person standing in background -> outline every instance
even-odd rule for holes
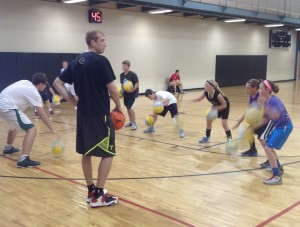
[[[71,96],[73,96],[74,99],[77,103],[78,101],[78,97],[75,92],[74,85],[74,83],[70,84],[69,83],[65,83],[64,85],[66,88],[68,92]],[[62,73],[66,68],[67,70],[68,65],[69,65],[68,61],[64,60],[63,62],[62,60],[62,67],[60,72]],[[74,107],[76,111],[77,109],[76,105],[75,107]]]
[[[132,130],[136,130],[137,128],[135,113],[135,112],[134,108],[138,98],[139,92],[139,81],[138,77],[135,72],[130,71],[130,66],[131,64],[129,60],[123,60],[122,65],[123,73],[120,74],[120,81],[123,87],[124,82],[127,80],[127,81],[131,81],[133,85],[132,89],[129,91],[125,91],[124,89],[124,105],[126,106],[129,118],[129,122],[125,123],[125,127],[131,127]]]
[[[64,60],[62,62],[62,69],[61,67],[60,73],[61,73],[67,68],[69,64],[68,65],[68,61]]]

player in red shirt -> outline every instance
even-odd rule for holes
[[[183,90],[183,85],[180,78],[180,71],[178,70],[177,69],[173,75],[172,73],[170,80],[169,79],[170,85],[171,86],[173,86],[174,93],[176,93],[176,88],[178,85],[180,89],[180,93],[182,94],[186,93]]]

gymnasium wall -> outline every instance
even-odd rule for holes
[[[34,0],[0,0],[0,52],[31,53],[52,53],[56,54],[67,53],[80,53],[87,49],[84,39],[85,31],[92,29],[100,29],[106,34],[107,42],[107,48],[104,54],[110,60],[119,82],[119,75],[122,71],[121,62],[125,59],[129,59],[132,63],[131,69],[137,73],[140,79],[141,93],[147,88],[157,90],[164,89],[165,81],[176,69],[180,69],[185,89],[199,88],[204,86],[205,80],[215,78],[216,55],[267,55],[267,78],[271,80],[289,80],[294,78],[296,33],[292,30],[292,45],[290,49],[269,49],[269,29],[257,25],[232,23],[228,24],[218,21],[196,19],[161,15],[151,15],[146,13],[125,11],[110,9],[102,9],[103,19],[103,24],[89,24],[87,17],[87,6],[65,4]],[[9,68],[10,61],[1,61],[0,66],[0,88],[3,83],[4,78],[13,82],[25,76],[27,72],[12,70],[1,71],[1,67]],[[57,67],[49,62],[49,66]],[[55,71],[60,69],[55,67]]]
[[[50,83],[52,83],[57,76],[59,75],[62,61],[70,61],[75,58],[79,54],[72,54],[50,53],[29,53],[7,52],[0,52],[0,87],[0,91],[10,84],[18,80],[25,79],[31,80],[33,74],[39,72],[44,72],[47,76]]]

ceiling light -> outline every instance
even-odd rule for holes
[[[64,3],[68,3],[68,4],[81,2],[88,1],[86,0],[66,0],[62,2]]]
[[[247,20],[245,19],[227,19],[229,20],[224,20],[224,22],[228,23],[239,22],[243,22]]]
[[[148,13],[153,14],[158,14],[169,13],[173,11],[174,10],[166,9],[157,9],[159,10],[154,10],[148,11]]]
[[[296,28],[295,31],[300,31],[300,28]]]
[[[264,27],[281,27],[285,25],[283,24],[268,24],[264,25]]]

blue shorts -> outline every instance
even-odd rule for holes
[[[271,133],[267,139],[266,144],[267,147],[274,148],[278,150],[280,150],[286,141],[293,129],[293,125],[291,121],[284,127],[278,128],[274,128],[274,129]]]

